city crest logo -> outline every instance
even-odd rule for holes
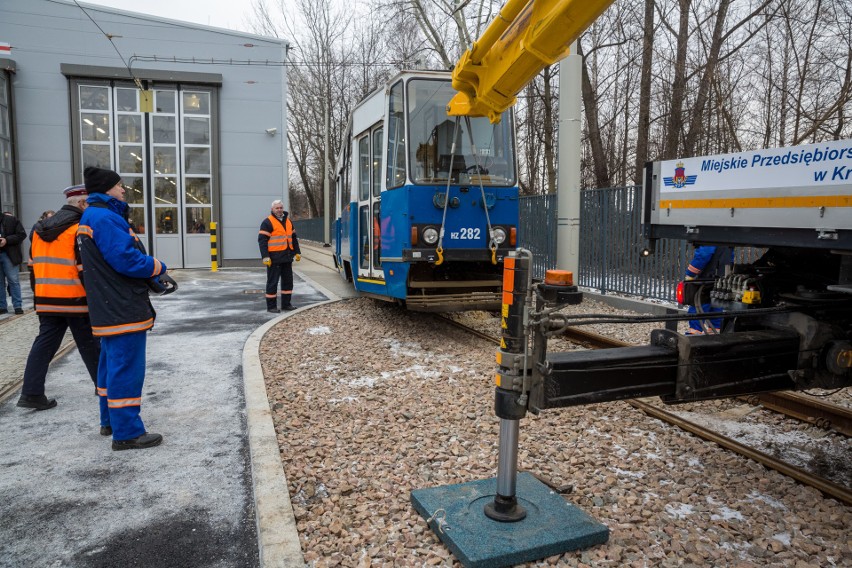
[[[670,177],[665,177],[663,178],[665,186],[678,188],[682,188],[689,185],[693,185],[696,181],[698,175],[685,175],[685,170],[683,162],[678,162],[676,165],[674,176]]]

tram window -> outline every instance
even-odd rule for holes
[[[369,175],[370,177],[370,167],[369,138],[365,136],[358,140],[359,150],[359,200],[365,200],[369,198],[370,186]]]
[[[381,175],[381,162],[383,143],[383,128],[379,128],[373,131],[372,158],[372,192],[373,196],[379,196],[381,191],[381,184],[382,180]]]
[[[510,112],[506,112],[499,123],[491,124],[488,118],[480,117],[459,120],[446,114],[446,106],[455,94],[449,81],[427,80],[413,80],[408,83],[409,115],[408,144],[413,183],[428,184],[446,183],[448,179],[456,183],[481,183],[485,185],[507,186],[514,184],[515,160]]]
[[[360,253],[359,266],[363,269],[369,269],[370,244],[370,225],[369,208],[367,204],[359,208],[359,231]]]
[[[389,189],[401,186],[405,183],[406,173],[404,126],[403,87],[401,80],[395,84],[391,89],[389,100],[388,130],[386,186]]]
[[[373,213],[373,268],[377,269],[381,269],[381,236],[380,215],[381,201],[374,202]]]

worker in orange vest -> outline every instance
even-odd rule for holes
[[[76,233],[83,210],[87,207],[85,186],[78,185],[65,188],[66,205],[53,215],[41,220],[34,226],[29,264],[36,311],[40,322],[39,333],[34,341],[26,364],[22,394],[16,406],[38,410],[45,410],[56,406],[56,400],[45,396],[45,383],[49,364],[59,348],[69,327],[78,349],[96,388],[100,343],[93,335],[89,315],[86,294],[82,280],[82,268],[79,249],[76,243]],[[102,429],[101,434],[112,434]]]
[[[267,267],[266,299],[267,311],[273,313],[278,313],[282,310],[292,310],[296,309],[291,302],[293,286],[292,262],[301,260],[298,239],[292,224],[281,200],[272,201],[270,215],[261,222],[258,238],[260,252],[263,264]],[[278,308],[277,300],[279,287],[280,282],[281,309]]]

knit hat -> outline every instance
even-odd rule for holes
[[[89,194],[96,193],[105,193],[116,185],[121,181],[121,177],[115,172],[111,170],[98,168],[93,166],[88,166],[84,171],[84,175],[85,187]]]
[[[65,188],[63,191],[65,197],[69,198],[82,195],[88,195],[85,185],[76,185]]]

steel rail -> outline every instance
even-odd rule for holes
[[[792,478],[802,483],[813,487],[847,505],[852,504],[852,490],[833,483],[823,478],[815,476],[800,468],[774,458],[757,450],[743,445],[733,440],[650,404],[633,399],[626,401],[632,406],[649,415],[674,425],[706,440],[711,441],[726,449],[753,460]]]
[[[805,470],[774,458],[760,451],[746,446],[732,439],[645,402],[635,399],[624,401],[642,412],[671,424],[702,438],[790,477],[848,505],[852,505],[852,490],[812,474]],[[804,407],[810,409],[819,407],[832,416],[836,414],[849,417],[852,413],[847,409],[791,393],[777,392],[769,394],[753,395],[759,400],[766,398],[775,402],[778,409],[772,409],[801,420],[814,423],[814,419],[800,411]],[[569,327],[565,334],[567,339],[600,348],[625,347],[633,344],[606,337],[596,333]],[[471,328],[454,320],[444,317],[442,318],[459,328],[487,340],[499,343],[499,339]],[[829,419],[833,427],[844,422],[837,419],[833,420]],[[781,409],[796,409],[795,413],[786,411]]]

